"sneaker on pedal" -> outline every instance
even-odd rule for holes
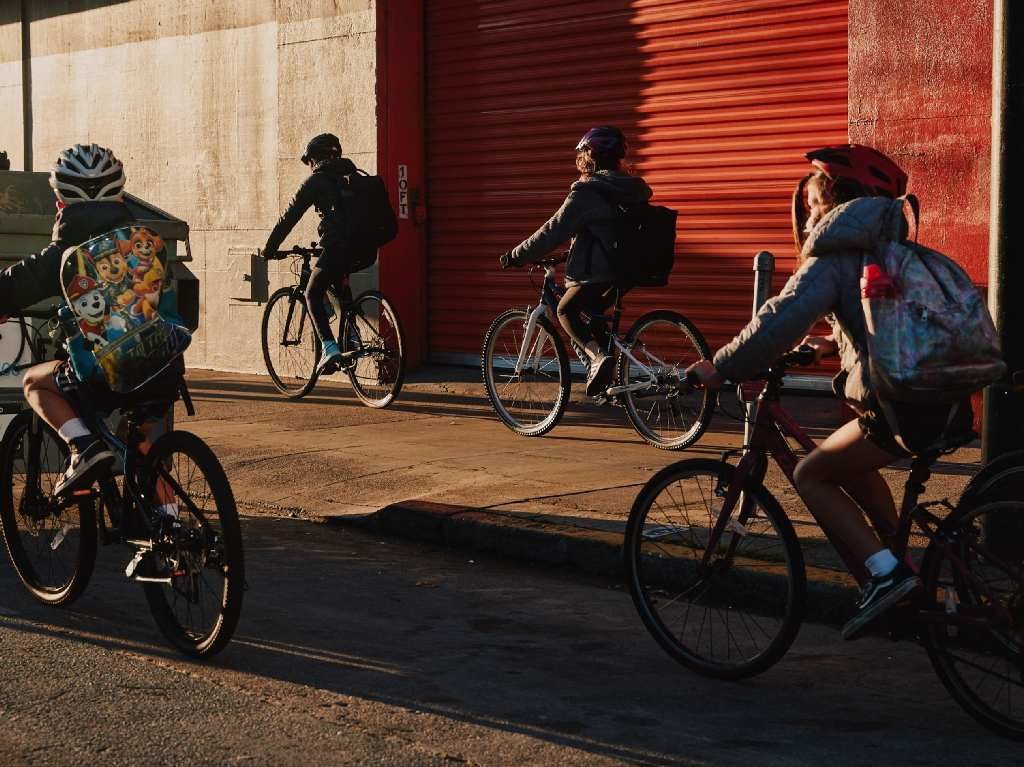
[[[54,495],[59,496],[79,488],[87,486],[91,483],[97,469],[113,461],[114,455],[105,443],[101,439],[94,437],[72,439],[70,445],[70,459],[68,467],[57,482],[54,488]]]
[[[862,635],[865,629],[884,612],[898,603],[921,585],[921,579],[902,561],[889,575],[874,577],[864,586],[857,604],[857,613],[842,628],[842,637],[847,640],[854,639]]]
[[[323,376],[330,375],[339,371],[344,364],[344,357],[335,342],[329,342],[323,345],[323,352],[316,369],[317,376]]]
[[[587,379],[586,394],[592,397],[602,393],[610,382],[614,364],[614,358],[610,355],[604,355],[591,361]]]

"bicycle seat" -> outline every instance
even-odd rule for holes
[[[936,459],[939,455],[951,453],[962,447],[966,446],[978,438],[978,434],[972,430],[968,430],[957,434],[944,434],[936,441],[920,452],[920,456],[934,455]]]

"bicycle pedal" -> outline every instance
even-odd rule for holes
[[[138,566],[142,561],[146,552],[139,550],[135,554],[128,564],[125,569],[125,576],[130,579],[134,579]]]

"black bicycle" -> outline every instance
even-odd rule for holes
[[[380,291],[365,291],[353,300],[347,282],[344,296],[329,288],[325,298],[329,316],[338,318],[338,339],[344,362],[343,367],[357,396],[365,405],[375,408],[387,407],[399,395],[404,379],[403,339],[397,311]],[[289,398],[298,399],[312,391],[318,379],[316,370],[322,350],[304,295],[311,275],[311,259],[322,252],[318,247],[304,248],[296,246],[286,253],[294,257],[291,270],[297,279],[296,284],[280,288],[271,295],[263,315],[261,334],[264,360],[269,374],[276,388]]]
[[[30,409],[15,415],[0,442],[0,527],[10,559],[20,580],[35,599],[50,606],[67,606],[83,593],[93,572],[98,544],[122,543],[133,553],[125,575],[142,585],[150,609],[160,630],[177,649],[192,657],[209,657],[223,649],[232,637],[241,612],[245,580],[243,547],[238,514],[230,484],[216,456],[200,438],[185,431],[171,431],[158,438],[144,455],[142,425],[148,413],[169,409],[172,402],[141,402],[123,412],[119,434],[115,434],[103,418],[83,401],[83,416],[114,453],[117,460],[89,487],[58,497],[52,492],[69,458],[66,443]],[[33,339],[33,363],[18,366],[22,370],[42,359],[46,341]],[[181,389],[189,415],[194,412],[184,385]],[[160,507],[176,509],[174,514],[161,512]]]
[[[655,310],[639,317],[623,338],[618,333],[623,308],[621,291],[617,291],[611,316],[587,315],[591,325],[610,323],[606,353],[618,355],[613,383],[596,398],[600,404],[621,404],[635,430],[651,445],[662,449],[679,450],[694,444],[706,430],[714,411],[715,393],[682,385],[687,367],[710,356],[708,345],[698,329],[686,317],[672,310]],[[552,320],[565,290],[555,281],[555,267],[562,259],[553,259],[539,262],[545,271],[538,306],[509,310],[495,318],[485,336],[482,357],[482,373],[487,395],[499,419],[515,433],[525,436],[541,436],[558,424],[568,402],[571,389],[569,356]],[[584,350],[572,345],[584,370],[590,364]]]

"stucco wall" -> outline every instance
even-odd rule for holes
[[[991,129],[992,4],[975,0],[849,0],[849,132],[851,141],[874,145],[893,156],[910,175],[910,188],[922,201],[921,241],[953,255],[966,266],[977,283],[987,283],[987,264]]]
[[[125,163],[130,191],[188,221],[192,230],[193,270],[201,281],[201,328],[189,353],[188,364],[228,370],[263,371],[258,329],[263,306],[234,300],[248,291],[240,276],[248,269],[248,257],[230,254],[259,247],[307,170],[297,160],[308,137],[327,129],[341,136],[347,154],[372,173],[376,159],[375,0],[179,0],[170,4],[164,0],[84,1],[85,10],[65,13],[66,2],[33,2],[32,47],[35,166],[42,170],[67,143],[93,141],[113,147]],[[15,169],[21,164],[20,44],[11,51],[5,41],[21,39],[15,23],[0,28],[0,111],[19,119],[0,121],[0,144],[11,146]],[[315,216],[311,210],[288,242],[308,242],[315,237]],[[271,263],[271,290],[288,276],[279,272],[286,262]]]

